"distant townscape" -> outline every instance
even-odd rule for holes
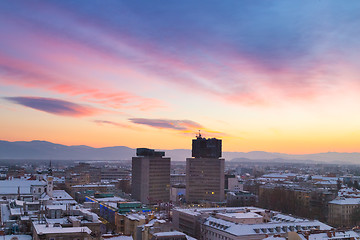
[[[94,149],[84,146],[70,147],[44,142],[1,142],[2,146],[7,145],[9,150],[21,149],[12,156],[33,152],[37,148],[37,155],[6,160],[10,155],[2,156],[0,169],[1,225],[0,233],[6,240],[65,240],[69,239],[84,240],[98,240],[102,239],[117,240],[174,240],[197,239],[237,240],[246,239],[287,240],[316,239],[352,240],[360,239],[360,165],[343,165],[315,162],[307,162],[243,160],[225,161],[222,149],[222,140],[214,138],[203,138],[200,133],[192,142],[192,149],[183,161],[175,161],[164,151],[145,148],[130,149],[123,147],[124,155],[113,156],[113,160],[104,160],[98,157],[101,151],[106,153],[107,149]],[[73,149],[72,156],[81,157],[81,151],[86,151],[97,159],[68,160],[64,161],[34,157],[51,153],[51,146],[59,154],[64,150]],[[110,151],[120,151],[118,146]]]
[[[124,146],[118,146],[99,148],[95,148],[83,145],[79,146],[69,146],[43,141],[36,140],[27,142],[23,141],[12,142],[0,140],[0,160],[14,159],[45,160],[83,160],[87,161],[92,160],[131,160],[137,150]],[[331,152],[312,154],[292,154],[276,153],[260,151],[253,151],[251,152],[223,152],[222,154],[226,161],[243,162],[250,161],[265,162],[274,161],[278,162],[315,163],[352,164],[360,164],[360,153],[356,152],[350,153],[345,153]],[[171,150],[165,150],[167,155],[171,157],[172,161],[184,161],[191,153],[191,149],[175,149]]]

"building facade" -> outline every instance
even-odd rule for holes
[[[196,139],[193,140],[192,149],[192,158],[186,158],[186,202],[199,202],[203,201],[220,202],[224,201],[224,185],[225,181],[224,176],[224,159],[221,159],[221,140],[216,139],[214,138],[210,139],[202,138],[200,134]]]
[[[137,157],[132,157],[132,196],[133,198],[146,204],[155,204],[161,202],[170,202],[170,158],[164,157],[165,153],[143,148],[137,148]]]
[[[328,220],[331,225],[338,227],[353,227],[358,221],[358,217],[357,219],[355,215],[354,217],[355,211],[357,216],[360,206],[360,199],[358,198],[340,198],[329,202],[328,207],[329,205],[329,216]]]

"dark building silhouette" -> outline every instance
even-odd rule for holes
[[[220,158],[222,155],[222,141],[218,139],[214,138],[209,139],[203,138],[202,139],[201,134],[198,135],[197,138],[192,140],[192,157],[197,158]]]

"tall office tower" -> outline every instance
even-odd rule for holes
[[[155,151],[151,149],[143,148],[138,148],[136,152],[137,157],[132,157],[132,196],[133,198],[146,204],[153,204],[161,202],[170,202],[170,157],[165,157],[165,152]]]
[[[192,158],[186,158],[186,198],[187,202],[197,202],[204,201],[219,202],[224,201],[224,159],[221,159],[221,140],[213,138],[211,139],[202,138],[201,134],[199,134],[196,139],[193,139],[192,144]]]

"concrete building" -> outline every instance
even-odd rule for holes
[[[316,220],[310,220],[287,215],[274,211],[254,207],[228,208],[223,208],[175,208],[173,211],[173,224],[176,229],[198,239],[225,240],[242,240],[247,239],[251,240],[262,239],[271,236],[287,237],[289,232],[295,232],[309,230],[331,230],[331,227]]]
[[[356,219],[354,219],[353,215],[355,211],[359,209],[360,205],[360,199],[358,198],[339,198],[329,202],[328,207],[329,205],[329,216],[328,220],[331,225],[338,227],[346,226],[347,227],[353,227],[356,223]]]
[[[186,174],[171,174],[170,176],[170,180],[171,186],[179,184],[181,184],[185,185],[186,183]]]
[[[193,139],[192,148],[192,158],[186,158],[186,202],[199,202],[203,201],[218,202],[224,201],[224,185],[225,181],[224,176],[224,159],[220,159],[221,155],[221,140],[213,138],[211,139],[202,138],[200,134],[196,139]]]
[[[170,157],[164,157],[165,153],[144,148],[137,148],[137,157],[132,157],[132,196],[133,198],[146,204],[153,204],[161,202],[170,202]]]
[[[102,181],[106,180],[108,181],[120,179],[124,179],[129,177],[130,173],[128,170],[116,167],[111,167],[113,168],[107,167],[101,169],[101,179]]]
[[[244,184],[243,181],[236,176],[237,177],[232,178],[228,178],[227,184],[227,188],[226,189],[230,191],[242,191],[245,189],[243,188]]]

